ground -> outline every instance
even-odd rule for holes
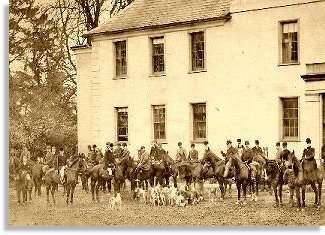
[[[33,201],[23,205],[18,204],[14,188],[10,188],[9,193],[9,227],[18,226],[184,226],[188,225],[195,226],[218,226],[227,225],[231,226],[246,225],[256,225],[261,226],[265,225],[278,226],[286,225],[293,226],[318,226],[325,225],[325,203],[322,199],[323,204],[321,209],[317,210],[312,206],[314,197],[312,192],[307,192],[307,207],[305,212],[299,212],[294,208],[289,205],[289,195],[285,190],[284,195],[284,206],[277,208],[273,207],[274,201],[274,197],[267,192],[261,192],[257,202],[248,201],[247,205],[240,206],[235,204],[235,189],[233,189],[233,196],[222,201],[212,202],[203,201],[196,205],[184,207],[164,206],[156,207],[158,206],[145,205],[139,202],[131,199],[131,193],[128,189],[122,191],[123,203],[121,210],[111,209],[108,207],[109,194],[101,192],[101,202],[92,202],[90,193],[83,192],[79,185],[75,193],[74,204],[67,206],[65,203],[65,199],[62,195],[62,188],[59,186],[59,192],[56,192],[57,204],[46,204],[46,197],[45,188],[42,188],[42,196],[38,197],[33,196]]]

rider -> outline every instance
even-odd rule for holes
[[[31,174],[31,166],[28,160],[28,158],[25,154],[24,156],[23,154],[22,159],[19,166],[19,170],[23,170],[27,172],[29,174]]]
[[[259,145],[259,140],[255,140],[255,145],[252,149],[252,150],[254,154],[255,155],[261,154],[259,155],[264,156],[264,153],[262,149]]]
[[[280,160],[282,161],[286,161],[288,160],[288,156],[290,153],[290,152],[287,148],[287,142],[283,142],[282,145],[283,149],[280,154]]]
[[[110,168],[110,167],[114,168],[115,167],[114,160],[113,147],[113,143],[111,143],[107,142],[106,144],[106,148],[104,156],[104,169]]]
[[[158,149],[158,145],[156,140],[155,139],[152,143],[152,146],[150,152],[150,158],[153,160],[156,158]]]
[[[66,181],[65,169],[67,168],[67,158],[65,154],[64,149],[62,147],[59,149],[58,162],[58,171],[60,175],[60,180],[63,185]]]
[[[89,145],[87,146],[88,152],[87,157],[90,162],[90,159],[92,159],[92,150],[91,145]]]
[[[119,159],[121,154],[123,150],[121,147],[121,143],[118,142],[116,145],[116,147],[113,152],[114,157],[115,159]]]
[[[241,139],[237,139],[237,145],[236,150],[239,156],[240,157],[241,157],[244,149],[244,147],[241,143]]]
[[[280,156],[281,156],[282,149],[281,148],[280,142],[276,142],[276,155],[275,160],[278,162],[282,161],[281,160]]]
[[[222,160],[222,159],[218,157],[210,150],[208,141],[204,141],[205,150],[202,161],[203,164],[207,162],[210,162],[212,166],[214,174],[216,171],[216,163]]]
[[[90,159],[94,164],[95,165],[99,164],[98,157],[97,159],[98,155],[97,146],[96,144],[93,144],[91,153],[91,157]]]
[[[127,147],[127,144],[126,143],[122,143],[122,151],[118,159],[119,162],[121,162],[126,159],[129,158],[130,158],[130,152]]]
[[[198,152],[195,148],[195,144],[193,142],[191,145],[191,150],[189,152],[188,158],[190,162],[197,162],[198,160]]]
[[[302,160],[301,158],[302,162],[302,166],[305,164],[303,164],[305,160],[309,160],[314,162],[314,166],[316,170],[317,169],[317,165],[316,161],[314,157],[315,157],[315,149],[311,147],[311,140],[312,139],[308,138],[306,140],[307,147],[303,150]]]
[[[228,173],[230,168],[231,163],[229,161],[231,156],[233,156],[237,153],[236,149],[232,146],[232,142],[231,140],[227,140],[226,142],[227,146],[227,150],[226,154],[221,151],[221,153],[225,158],[225,162],[226,166],[225,164],[224,178],[228,177]]]
[[[146,151],[144,146],[141,146],[140,150],[139,151],[139,162],[136,169],[137,169],[137,178],[138,180],[140,178],[140,174],[142,171],[146,171],[150,170],[151,164],[151,160],[149,155],[147,151]]]
[[[241,158],[244,163],[245,163],[248,168],[250,172],[250,173],[256,168],[250,163],[252,163],[254,154],[251,148],[250,149],[250,145],[249,141],[246,140],[245,142],[245,146],[243,150],[243,152]]]
[[[178,142],[178,145],[179,149],[177,150],[176,157],[176,162],[182,162],[187,160],[186,155],[186,151],[182,146],[182,142]]]

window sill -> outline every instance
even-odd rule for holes
[[[165,139],[155,139],[150,142],[158,141],[157,142],[157,143],[166,144],[168,144],[168,141]]]
[[[159,73],[161,74],[158,73],[156,74],[150,74],[149,77],[166,77],[166,74],[164,73]]]
[[[201,139],[192,140],[191,143],[196,143],[197,144],[202,143],[202,144],[206,141],[208,140],[205,138]]]
[[[287,66],[296,65],[300,65],[300,62],[291,62],[289,63],[279,63],[278,66]]]
[[[302,141],[298,138],[292,139],[294,138],[283,138],[279,140],[282,142],[300,142]]]
[[[113,80],[128,79],[128,76],[126,75],[124,76],[122,76],[114,77]]]
[[[205,69],[200,69],[202,70],[189,71],[188,74],[192,74],[197,73],[207,72],[207,70]]]

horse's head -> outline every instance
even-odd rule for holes
[[[300,162],[296,156],[295,157],[294,149],[293,151],[289,153],[288,158],[288,159],[284,164],[286,169],[293,170],[295,175],[297,176],[301,168],[301,166]]]

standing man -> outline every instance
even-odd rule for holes
[[[315,157],[315,149],[311,147],[311,140],[312,139],[308,138],[307,137],[306,142],[307,147],[303,150],[302,161],[302,166],[304,166],[304,162],[305,160],[312,161],[314,162],[314,166],[316,170],[317,169],[317,165],[316,161],[314,157]]]
[[[221,153],[225,158],[225,169],[223,177],[226,178],[228,177],[228,173],[230,168],[230,161],[229,163],[230,157],[234,157],[235,156],[237,152],[235,148],[232,146],[232,142],[231,140],[227,140],[226,144],[227,146],[227,150],[226,154],[222,152]]]
[[[282,145],[283,149],[280,154],[280,160],[282,161],[286,161],[288,160],[288,156],[290,153],[290,152],[287,148],[287,142],[283,142]]]
[[[23,150],[21,153],[21,154],[20,158],[22,162],[24,155],[26,158],[28,163],[29,161],[30,163],[31,156],[30,152],[28,150],[26,145],[24,145]]]
[[[182,147],[182,143],[180,141],[178,144],[179,149],[177,150],[176,157],[176,161],[178,162],[182,162],[187,160],[186,157],[186,150]]]
[[[191,145],[191,150],[189,152],[188,158],[190,162],[197,162],[198,160],[198,152],[195,148],[195,144],[193,142]]]

